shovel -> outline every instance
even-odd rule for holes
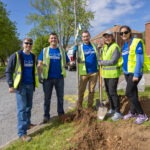
[[[101,71],[101,67],[100,65],[99,76],[99,99],[96,100],[96,105],[98,105],[97,111],[98,109],[97,115],[98,119],[103,120],[105,117],[107,113],[107,109],[104,104],[102,98],[102,82]]]

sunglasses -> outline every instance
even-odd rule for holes
[[[32,43],[28,42],[24,42],[24,44],[28,45],[32,45],[34,43],[30,42]]]
[[[124,31],[126,32],[120,32],[121,37],[123,34],[125,34],[125,35],[129,33],[129,31]]]

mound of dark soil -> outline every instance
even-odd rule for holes
[[[150,146],[150,126],[148,127],[145,125],[138,125],[134,124],[134,119],[126,120],[128,121],[122,120],[116,122],[108,121],[109,120],[99,121],[97,118],[97,112],[95,111],[90,110],[86,109],[83,109],[83,110],[72,113],[67,116],[65,121],[71,121],[75,122],[75,126],[79,128],[78,129],[73,138],[69,139],[73,146],[69,149],[72,150],[148,150]],[[121,102],[121,111],[124,115],[128,112],[129,108],[129,104],[127,98],[124,96],[120,96]],[[145,112],[149,117],[150,115],[150,99],[149,99],[142,97],[144,98],[140,98],[140,100]]]

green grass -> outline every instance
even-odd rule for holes
[[[149,97],[150,99],[150,86],[146,86],[144,92],[139,92],[139,96],[141,97],[145,96],[143,97]],[[119,90],[118,93],[120,95],[124,95],[126,93],[122,90]]]
[[[141,97],[145,96],[143,97],[147,97],[150,98],[150,86],[146,86],[144,92],[139,92],[139,96]],[[103,88],[103,93],[102,91],[103,97],[102,95],[103,99],[104,100],[108,99],[106,93],[104,89]],[[125,95],[125,91],[121,90],[118,90],[118,95]],[[99,97],[99,93],[97,90],[95,93],[95,99],[98,99]]]
[[[17,140],[4,149],[7,150],[69,150],[70,148],[75,146],[75,144],[71,142],[71,138],[74,137],[75,134],[78,130],[79,126],[73,122],[71,123],[64,123],[64,124],[59,121],[58,118],[56,118],[47,126],[39,131],[32,134],[32,141],[28,143],[25,143],[20,140]],[[138,94],[141,96],[145,96],[150,97],[149,95],[150,87],[146,87],[145,91]],[[150,127],[150,121],[146,122],[145,121],[144,125]],[[96,100],[99,96],[97,91],[95,94],[95,98]],[[119,91],[120,96],[121,95],[124,95],[124,91]],[[107,93],[103,92],[104,99],[106,99],[106,94]],[[84,101],[84,107],[86,107],[87,103],[87,101]],[[111,122],[113,122],[109,119],[105,121]],[[115,123],[121,123],[121,121],[117,122]],[[95,120],[98,121],[99,123],[99,120]]]
[[[5,148],[5,150],[65,150],[69,149],[70,146],[71,148],[71,142],[69,142],[70,139],[73,135],[76,130],[75,129],[73,123],[67,123],[63,124],[57,119],[55,119],[52,123],[43,129],[42,129],[36,133],[32,135],[33,138],[31,142],[27,143],[24,143],[20,140],[18,140],[10,145],[9,147]]]

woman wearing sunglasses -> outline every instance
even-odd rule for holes
[[[126,26],[121,26],[120,29],[120,35],[122,39],[124,42],[124,44],[122,48],[123,64],[123,70],[126,82],[127,82],[126,91],[126,95],[130,101],[131,103],[130,107],[130,111],[124,117],[125,121],[126,120],[130,118],[136,117],[135,123],[137,124],[141,124],[146,121],[148,120],[148,118],[146,114],[144,112],[139,101],[138,94],[138,90],[137,86],[142,77],[143,73],[143,67],[145,55],[145,46],[142,39],[132,37],[132,33],[130,27]]]
[[[117,92],[117,88],[119,77],[121,73],[122,65],[122,60],[120,47],[118,45],[115,41],[113,34],[111,31],[106,31],[103,35],[104,43],[101,54],[101,60],[99,61],[99,65],[102,66],[102,77],[104,78],[104,82],[106,91],[109,101],[110,105],[110,109],[107,114],[107,116],[112,116],[111,120],[116,121],[122,118],[123,117],[121,113],[120,112],[120,105],[119,98]]]

